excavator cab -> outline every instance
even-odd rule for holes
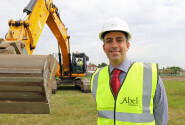
[[[84,53],[72,53],[72,73],[79,74],[85,74],[86,72],[87,67],[86,66],[88,60],[89,62],[89,57],[85,55],[87,54]]]

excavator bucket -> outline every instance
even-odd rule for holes
[[[50,98],[52,89],[52,85],[54,78],[56,70],[57,70],[58,64],[57,60],[51,55],[9,55],[5,54],[7,55],[0,55],[0,113],[21,114],[49,114],[50,112]]]

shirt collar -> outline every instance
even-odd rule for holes
[[[127,58],[122,62],[124,63],[120,63],[122,64],[116,69],[120,69],[120,70],[125,72],[125,74],[128,70],[132,62]],[[109,69],[111,74],[112,72],[115,68],[115,67],[110,64],[109,65]]]

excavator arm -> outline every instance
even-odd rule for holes
[[[21,40],[24,41],[26,50],[29,55],[31,55],[36,47],[37,43],[45,24],[47,23],[49,27],[57,39],[63,54],[63,58],[68,58],[69,48],[69,38],[67,34],[67,31],[59,16],[58,9],[52,2],[52,0],[48,0],[46,3],[46,0],[31,0],[29,4],[25,8],[23,11],[23,15],[21,19],[17,21],[10,20],[8,24],[9,24],[10,28],[6,36],[6,41],[17,41]],[[65,66],[69,65],[69,63],[68,59],[64,59],[63,65]]]

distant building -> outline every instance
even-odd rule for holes
[[[87,66],[87,71],[90,72],[94,73],[98,67],[99,66],[94,65],[96,64],[89,63]]]
[[[175,71],[174,69],[168,69],[162,68],[164,69],[159,69],[160,75],[163,76],[185,76],[185,70],[182,69],[182,70]]]
[[[163,68],[164,69],[159,69],[160,74],[163,75],[172,75],[176,74],[175,70],[171,69],[167,69]]]
[[[181,76],[185,76],[185,70],[181,70],[179,71],[180,75]]]

